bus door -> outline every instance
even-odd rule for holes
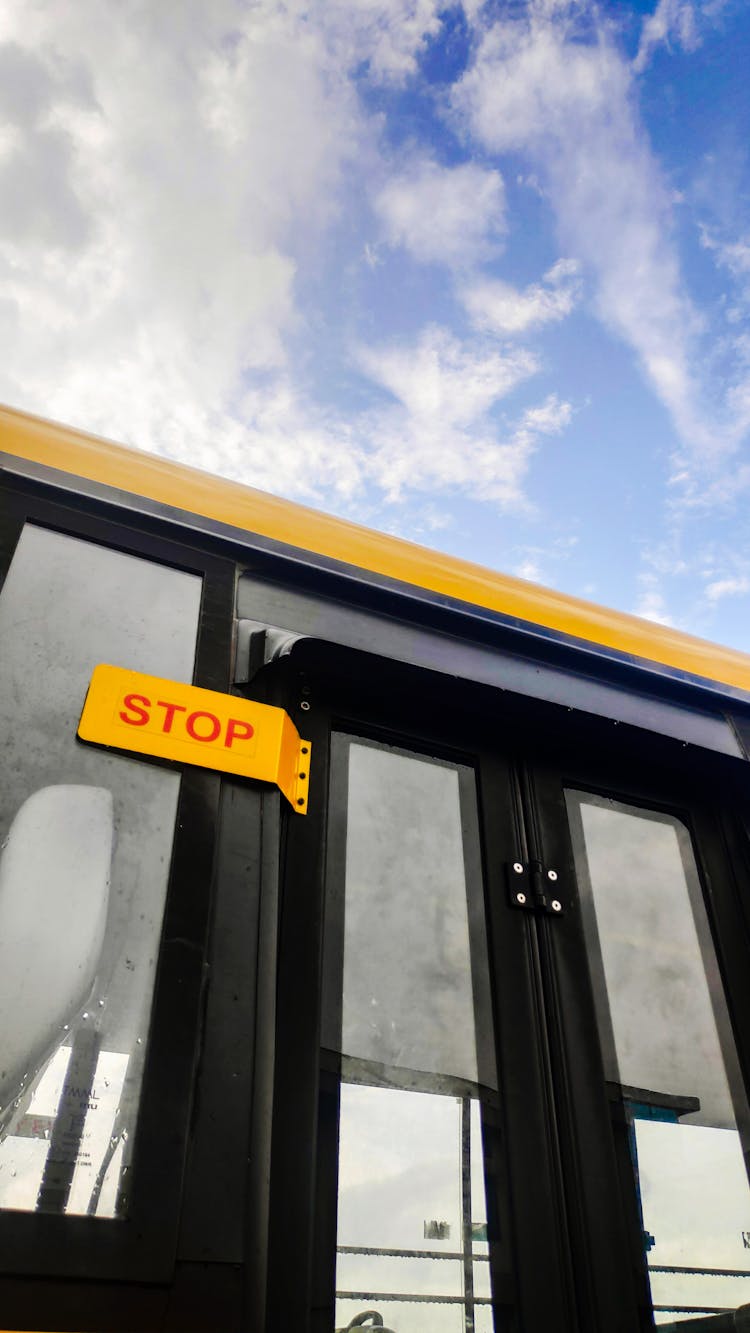
[[[288,821],[283,859],[270,1186],[266,1326],[324,1331],[373,1326],[399,1333],[632,1332],[654,1326],[692,1328],[692,1319],[719,1333],[750,1298],[750,1201],[744,1158],[748,1121],[739,1002],[747,998],[746,933],[724,834],[711,810],[711,781],[687,781],[685,753],[626,731],[603,765],[602,737],[593,723],[490,691],[480,693],[355,653],[329,654],[301,644],[275,685],[314,751],[309,815]]]

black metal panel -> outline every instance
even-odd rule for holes
[[[12,505],[6,501],[0,490],[0,591],[1,591],[17,543],[23,526],[23,517],[14,511]]]
[[[221,785],[219,774],[186,767],[182,778],[169,891],[166,908],[144,1082],[144,1094],[136,1145],[133,1194],[134,1205],[141,1193],[143,1213],[165,1249],[167,1236],[171,1237],[170,1267],[165,1267],[166,1251],[154,1276],[168,1277],[176,1252],[176,1234],[195,1087],[206,976],[205,963]],[[231,643],[231,600],[235,576],[231,566],[218,565],[204,583],[194,682],[215,689],[227,689]],[[164,1126],[170,1125],[172,1133],[165,1137]]]
[[[242,1328],[252,1333],[266,1328],[266,1313],[271,1174],[271,1161],[276,1034],[276,1004],[279,915],[279,866],[282,798],[277,790],[264,793],[261,818],[261,868],[258,965],[256,980],[256,1015],[254,1035],[255,1060],[253,1094],[250,1128],[249,1167],[247,1178],[245,1295]]]
[[[729,719],[736,732],[743,752],[746,758],[750,757],[750,715],[734,710],[730,710],[728,714]]]
[[[720,784],[691,814],[691,823],[720,970],[723,978],[741,1075],[750,1100],[750,844],[748,837],[748,790],[746,784],[736,793],[728,783],[724,790]],[[739,1124],[747,1161],[750,1165],[750,1124]],[[720,804],[717,809],[716,790],[720,793]]]
[[[495,1208],[502,1208],[505,1181],[510,1204],[498,1218],[499,1234],[505,1238],[501,1253],[492,1257],[494,1285],[500,1291],[510,1272],[515,1274],[521,1329],[579,1331],[578,1312],[570,1276],[569,1245],[555,1107],[553,1102],[546,1020],[540,988],[540,966],[535,921],[508,908],[504,871],[506,861],[528,856],[528,841],[517,774],[507,761],[485,749],[479,766],[480,804],[485,855],[486,894],[503,1117],[493,1125],[494,1137],[490,1159],[496,1175]],[[494,730],[483,739],[486,747],[496,738]]]
[[[246,783],[226,781],[223,788],[208,973],[206,1012],[199,1068],[197,1101],[192,1125],[190,1153],[180,1231],[179,1250],[180,1260],[240,1264],[244,1261],[246,1189],[244,1166],[248,1159],[253,1078],[261,845],[261,794]]]
[[[168,1301],[168,1293],[164,1288],[139,1286],[134,1284],[87,1281],[28,1279],[4,1279],[0,1285],[0,1316],[5,1329],[43,1331],[52,1330],[56,1333],[80,1333],[84,1330],[105,1330],[109,1333],[156,1333],[162,1329]]]
[[[159,1333],[214,1333],[219,1330],[223,1333],[237,1333],[241,1325],[242,1285],[241,1267],[222,1264],[180,1262],[177,1266],[173,1283],[168,1294],[163,1322],[158,1325]],[[136,1326],[138,1333],[150,1333],[140,1324]]]
[[[503,642],[482,643],[341,602],[246,575],[239,580],[237,608],[239,617],[263,622],[288,634],[305,635],[323,644],[356,649],[451,676],[629,724],[733,757],[745,757],[732,727],[721,712],[691,706],[634,688],[632,680],[626,687],[588,674],[582,663],[577,670],[509,650],[507,636]],[[293,656],[296,644],[290,638],[284,649]]]
[[[304,734],[311,742],[315,759],[311,771],[308,814],[303,818],[285,814],[283,884],[280,911],[276,1016],[277,1020],[268,1229],[268,1278],[265,1328],[307,1329],[313,1257],[316,1178],[318,1154],[318,1116],[322,932],[324,901],[324,836],[327,802],[327,717],[315,698],[312,708],[304,714]],[[285,704],[299,726],[302,681],[291,679]]]
[[[587,960],[577,905],[574,900],[562,919],[539,919],[539,942],[557,1120],[561,1145],[574,1274],[578,1296],[582,1333],[631,1333],[637,1328],[642,1294],[637,1277],[622,1260],[629,1251],[629,1236],[625,1221],[613,1203],[618,1185],[618,1163],[611,1135],[603,1065],[599,1049],[593,999],[588,983]],[[566,839],[567,823],[561,785],[537,772],[533,787],[527,784],[527,811],[537,856],[571,886],[576,882],[572,854]]]

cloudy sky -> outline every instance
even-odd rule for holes
[[[152,450],[534,580],[750,649],[750,81],[750,7],[742,0],[403,0],[0,0],[0,400]]]

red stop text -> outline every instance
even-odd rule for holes
[[[220,742],[226,748],[231,749],[234,743],[252,739],[255,728],[246,720],[229,717],[225,721],[209,710],[189,711],[186,706],[167,700],[158,699],[154,701],[142,694],[128,693],[123,698],[123,708],[118,715],[122,722],[134,727],[149,727],[149,731],[175,735],[178,739],[181,732],[193,741],[208,743]]]

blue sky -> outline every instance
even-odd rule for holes
[[[0,0],[0,399],[537,581],[750,650],[750,60],[750,8],[741,0],[608,0],[499,0],[448,5],[432,0],[167,0],[160,2]]]

